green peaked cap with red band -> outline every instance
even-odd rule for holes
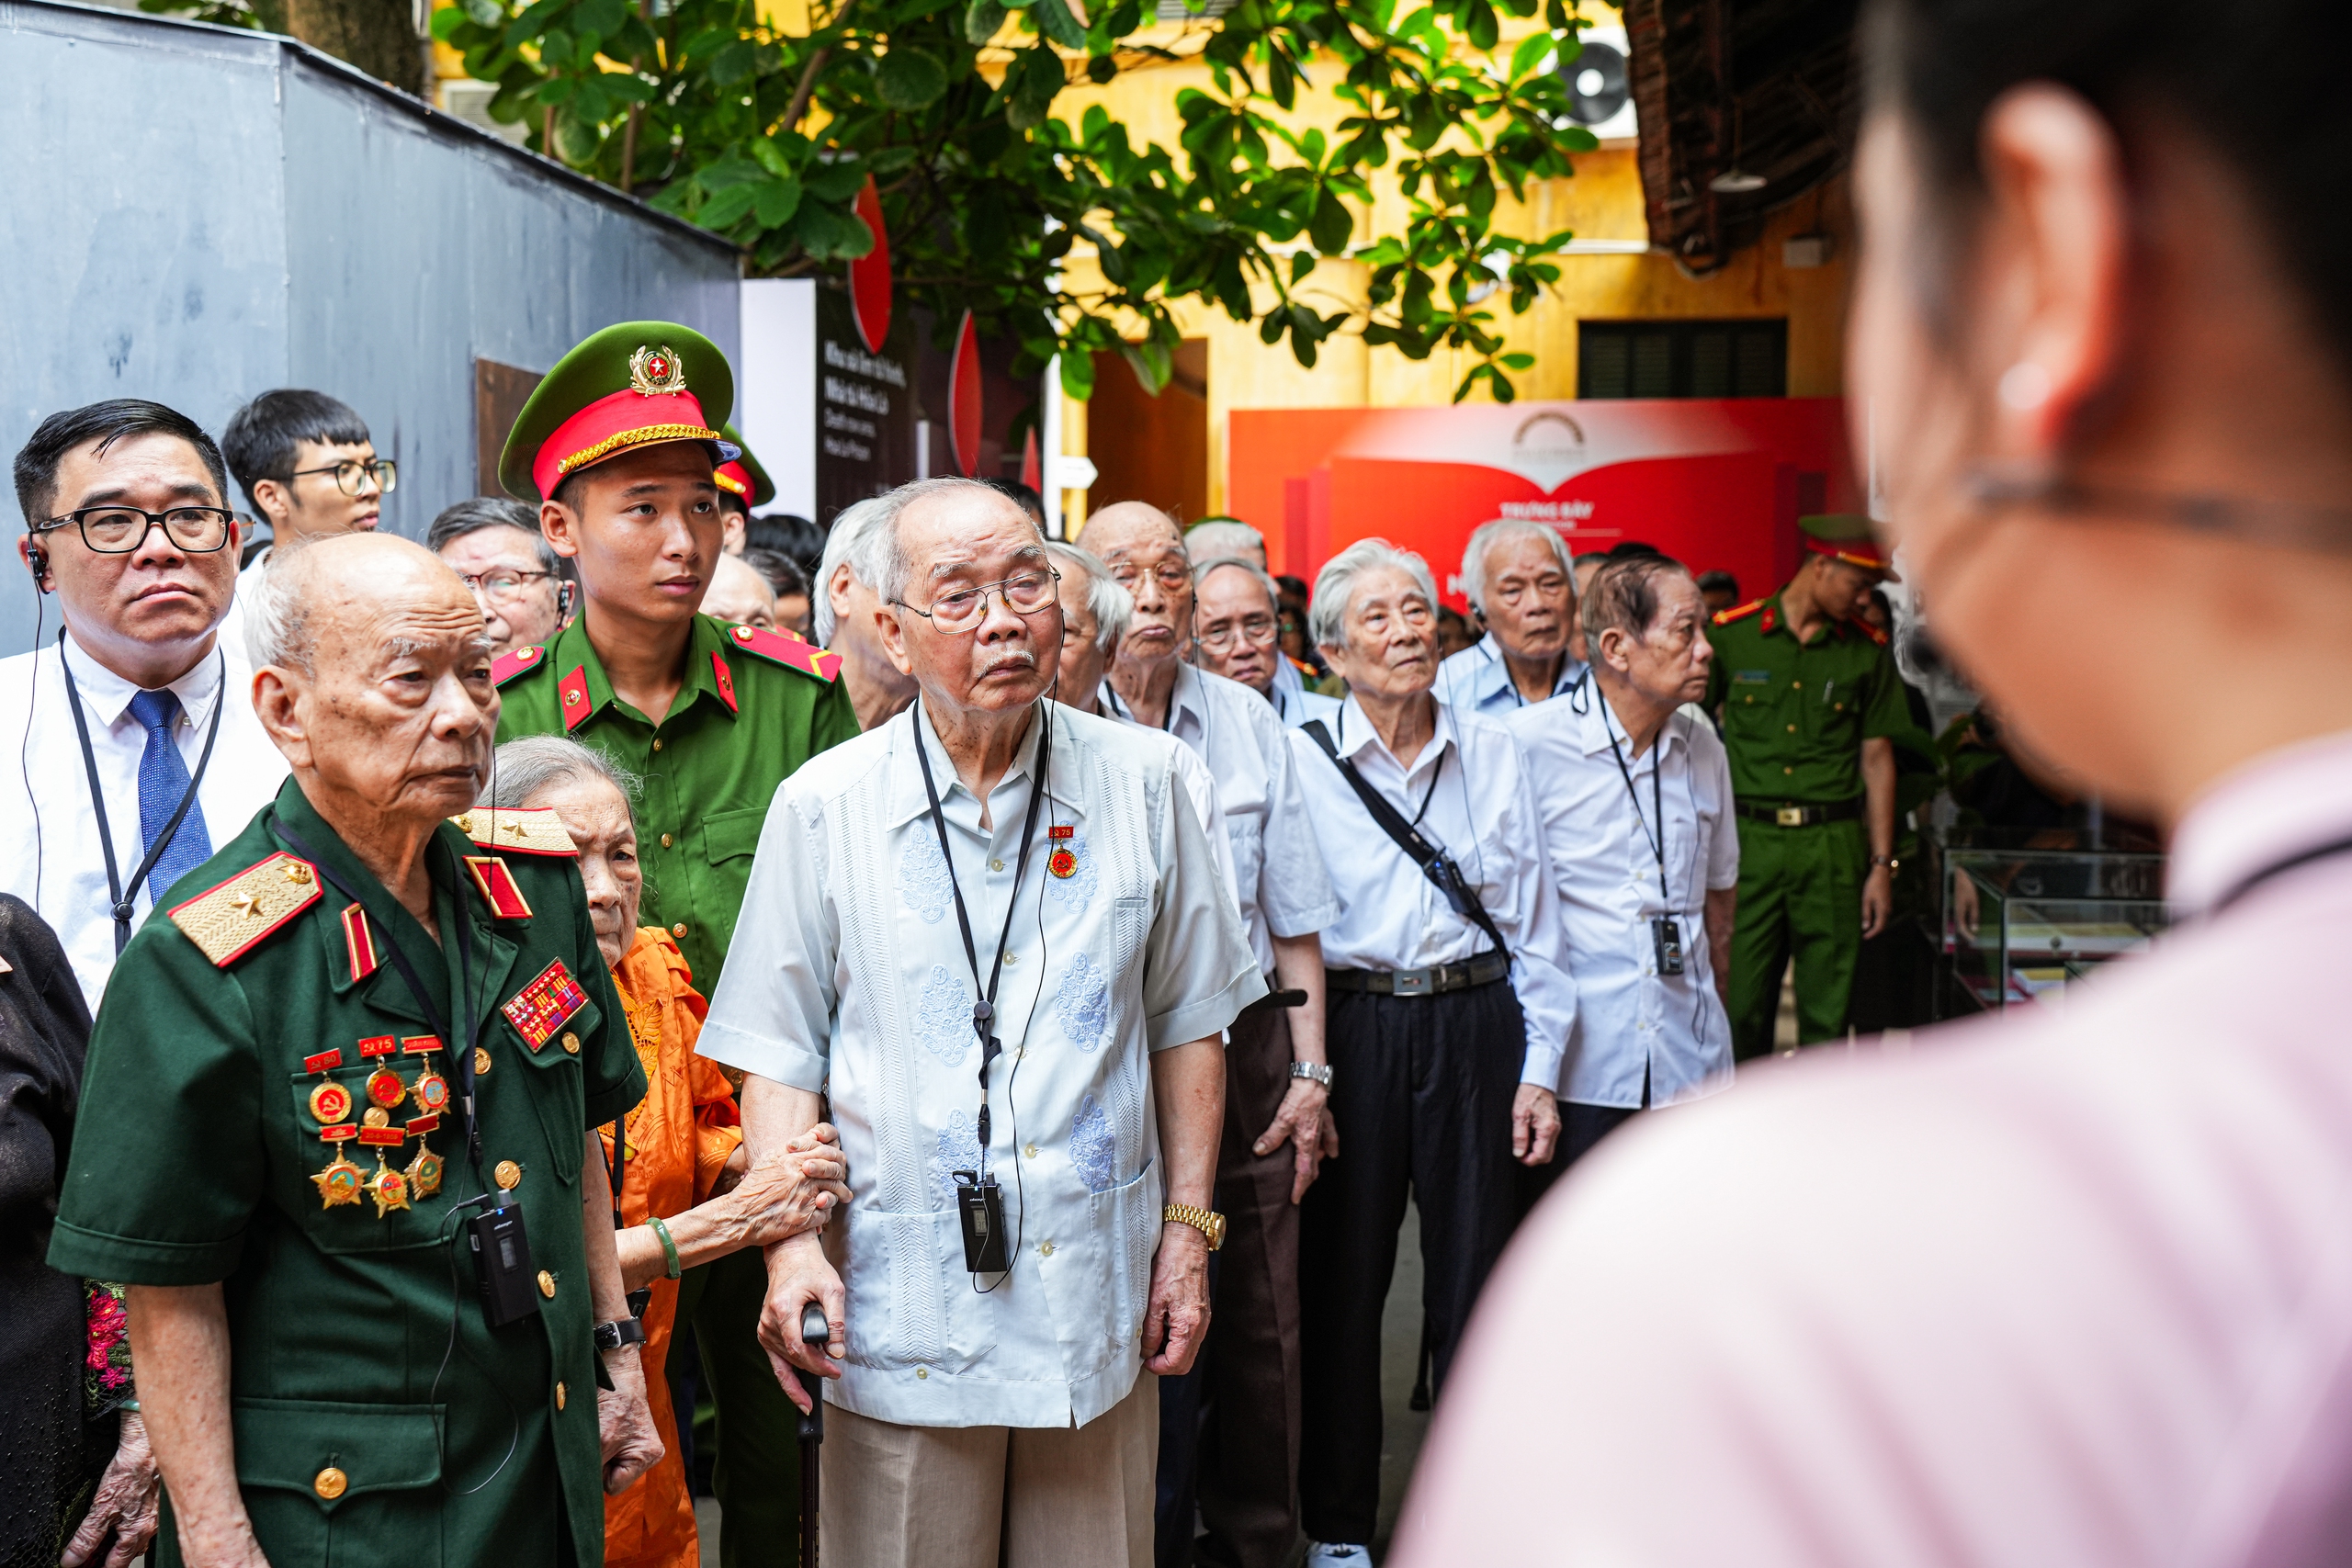
[[[1900,582],[1894,570],[1891,556],[1877,539],[1870,517],[1856,513],[1828,513],[1799,517],[1798,524],[1804,549],[1883,573],[1886,581]]]
[[[755,508],[766,505],[774,500],[776,487],[732,423],[721,426],[724,438],[738,448],[739,456],[733,460],[720,464],[713,476],[718,483],[743,499],[749,507]]]
[[[734,382],[728,358],[710,340],[687,326],[667,321],[628,321],[604,328],[566,353],[532,392],[503,446],[498,476],[504,489],[519,500],[546,500],[564,479],[632,447],[671,441],[697,440],[709,451],[714,467],[738,459],[739,446],[722,432],[732,411]]]

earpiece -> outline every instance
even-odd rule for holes
[[[46,594],[51,591],[48,582],[50,572],[50,563],[45,549],[38,545],[28,545],[28,562],[35,577],[37,591]]]

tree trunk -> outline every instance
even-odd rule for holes
[[[421,97],[425,90],[423,49],[413,24],[411,0],[285,0],[286,25],[293,36],[346,62],[378,78]]]

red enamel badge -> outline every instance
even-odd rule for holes
[[[732,713],[739,710],[731,672],[722,653],[713,650],[710,656],[713,664],[716,685],[719,695]]]
[[[535,1054],[588,1002],[585,993],[560,960],[556,960],[500,1009]]]
[[[357,1051],[363,1060],[393,1055],[398,1047],[397,1039],[392,1035],[364,1038],[358,1042]]]
[[[340,1066],[344,1055],[339,1048],[304,1057],[303,1063],[304,1070],[310,1073],[318,1073],[326,1071]]]
[[[584,666],[581,666],[567,673],[559,683],[563,724],[567,733],[589,717],[591,706]]]

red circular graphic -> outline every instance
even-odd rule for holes
[[[405,1089],[397,1074],[388,1068],[379,1068],[368,1079],[367,1089],[369,1100],[377,1105],[388,1110],[398,1105],[405,1096]]]
[[[1049,857],[1047,867],[1050,874],[1058,878],[1066,879],[1073,875],[1077,868],[1077,858],[1071,851],[1065,849],[1057,849]]]

